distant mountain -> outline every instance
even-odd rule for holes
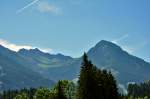
[[[119,81],[120,82],[125,84],[129,82],[138,82],[150,79],[150,63],[144,61],[144,60],[129,54],[120,47],[113,43],[103,40],[102,40],[94,47],[89,50],[88,55],[90,59],[91,59],[94,64],[100,68],[104,68],[112,71]]]
[[[150,63],[146,62],[143,60],[130,54],[125,51],[120,47],[113,43],[108,41],[103,40],[98,43],[86,53],[88,54],[90,60],[92,60],[93,64],[102,69],[107,69],[111,71],[116,77],[119,83],[127,84],[129,82],[138,82],[150,79]],[[67,60],[63,62],[63,66],[61,62],[58,63],[62,65],[55,66],[54,64],[49,64],[49,67],[46,69],[44,71],[46,75],[47,76],[48,76],[52,79],[56,80],[63,79],[68,79],[70,80],[75,78],[78,77],[78,76],[82,59],[81,57],[76,59],[70,58],[64,60]],[[53,60],[49,58],[50,59],[49,61]],[[53,54],[52,56],[54,57]]]
[[[65,79],[72,80],[78,77],[80,70],[80,66],[82,61],[82,57],[76,58],[74,58],[60,54],[52,55],[54,54],[45,53],[36,48],[36,49],[27,50],[25,49],[21,49],[20,51],[16,52],[11,51],[1,46],[0,49],[0,72],[2,76],[0,76],[1,80],[0,85],[5,84],[6,84],[7,88],[14,86],[18,86],[16,85],[21,83],[19,82],[25,81],[25,83],[20,85],[21,86],[32,86],[36,85],[37,86],[41,84],[43,85],[47,85],[47,83],[44,79],[52,79],[53,81],[57,81],[61,79]],[[150,79],[150,63],[146,62],[143,60],[130,54],[125,51],[120,47],[117,45],[113,43],[108,41],[102,40],[87,52],[88,55],[90,60],[99,68],[103,69],[107,69],[111,71],[117,79],[118,83],[124,84],[125,85],[129,82],[139,82]],[[41,78],[41,80],[31,83],[30,81],[35,79],[36,77],[36,79]],[[21,77],[25,77],[26,78],[21,78]],[[52,82],[51,80],[48,82]],[[15,81],[18,80],[18,82]],[[4,76],[9,76],[7,77]],[[43,82],[45,81],[46,83]]]
[[[35,49],[31,49],[29,50],[23,49],[19,50],[19,51],[18,53],[23,57],[29,60],[27,61],[30,62],[37,64],[35,65],[38,65],[38,67],[46,68],[51,67],[60,67],[66,64],[68,64],[73,61],[73,58],[69,57],[70,56],[65,56],[61,54],[52,55],[48,53],[45,53],[36,48]]]
[[[63,77],[67,79],[68,79],[67,77],[71,78],[70,79],[74,78],[69,76],[71,75],[68,75],[69,71],[66,70],[68,70],[68,67],[71,67],[72,69],[72,63],[73,65],[76,60],[77,59],[73,59],[72,57],[61,55],[63,54],[58,54],[54,55],[47,53],[45,53],[36,48],[37,49],[25,50],[27,49],[22,49],[17,53],[26,60],[26,64],[33,64],[29,67],[27,66],[29,65],[25,65],[29,68],[33,70],[34,71],[39,73],[45,77],[49,77],[47,78],[52,79],[56,81],[62,78],[63,80]],[[67,75],[63,76],[66,71],[68,72],[67,73]],[[63,70],[60,69],[63,68]]]
[[[0,45],[0,90],[15,89],[27,87],[38,87],[42,86],[51,87],[54,83],[54,81],[47,79],[49,78],[44,77],[40,74],[28,68],[27,67],[26,65],[30,66],[26,63],[26,60],[21,56],[17,53],[10,50]]]

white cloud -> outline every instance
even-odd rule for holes
[[[128,38],[129,36],[129,34],[124,34],[126,35],[123,35],[120,37],[113,40],[111,41],[116,44],[121,45],[121,48],[131,54],[135,51],[135,49],[128,46],[119,44],[119,42],[124,40]]]
[[[39,2],[37,5],[37,10],[41,11],[39,12],[48,13],[53,13],[59,15],[57,14],[62,14],[62,12],[60,8],[54,5],[52,5],[47,2]]]
[[[124,50],[131,54],[135,52],[135,49],[128,46],[123,45],[122,48]]]
[[[112,68],[109,69],[111,72],[115,77],[119,75],[119,72],[116,70]]]
[[[77,84],[77,83],[79,79],[80,78],[75,78],[71,81],[73,81],[73,83]]]
[[[128,37],[130,36],[127,34],[124,35],[118,38],[113,40],[112,42],[118,44],[118,42],[119,42],[127,38]]]
[[[18,45],[14,44],[2,39],[0,39],[0,45],[5,46],[3,47],[9,48],[9,49],[17,52],[18,51],[21,49],[24,49],[22,48],[29,50],[30,49],[34,49],[39,47],[35,47],[27,45]],[[53,50],[49,48],[40,48],[38,49],[44,52],[52,53]]]
[[[124,95],[128,95],[126,94],[128,93],[127,90],[123,84],[119,84],[118,86],[119,90],[120,93]]]
[[[35,4],[39,1],[41,0],[35,0],[25,6],[16,11],[16,13],[20,13],[24,11],[26,9]]]
[[[33,1],[21,8],[16,11],[17,15],[19,13],[21,13],[28,8],[34,5],[35,5],[36,9],[41,12],[44,13],[52,13],[57,15],[61,15],[62,14],[62,10],[58,7],[54,5],[48,3],[48,2],[37,0],[33,0]]]
[[[49,48],[39,48],[39,50],[40,50],[47,53],[53,53],[53,50]],[[36,48],[35,46],[34,48]]]

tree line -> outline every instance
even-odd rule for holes
[[[150,81],[145,81],[145,82],[137,84],[138,83],[132,83],[128,85],[128,97],[132,98],[133,99],[150,99]]]

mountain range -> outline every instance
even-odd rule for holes
[[[78,77],[80,70],[80,66],[82,61],[82,57],[77,58],[73,58],[69,56],[66,56],[62,54],[53,54],[45,53],[36,48],[37,49],[32,49],[28,50],[26,49],[22,49],[17,52],[14,52],[2,46],[0,46],[0,88],[3,90],[7,89],[11,89],[27,87],[52,86],[56,81],[64,79],[71,80],[78,78]],[[89,58],[98,68],[110,70],[116,78],[119,84],[120,83],[126,85],[130,82],[141,82],[145,80],[149,80],[150,78],[150,63],[147,62],[142,59],[132,55],[122,49],[122,48],[115,44],[111,42],[104,40],[103,40],[99,42],[86,53],[88,54]]]
[[[49,79],[47,78],[49,77],[43,77],[43,75],[39,74],[39,73],[32,70],[26,67],[32,66],[30,65],[32,64],[28,64],[25,59],[16,52],[14,52],[8,49],[3,47],[4,46],[0,46],[0,90],[16,89],[34,87],[34,88],[42,86],[49,87],[53,85],[54,85],[55,82]]]

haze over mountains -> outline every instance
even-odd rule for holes
[[[15,88],[30,87],[45,86],[49,86],[53,85],[55,81],[62,79],[66,79],[71,80],[77,78],[80,70],[80,65],[82,61],[82,57],[76,58],[74,58],[60,54],[53,55],[48,53],[45,53],[36,48],[37,49],[25,50],[27,49],[22,49],[18,52],[14,52],[2,46],[0,46],[0,83],[1,89]],[[111,70],[117,79],[118,83],[124,84],[125,85],[129,82],[138,82],[150,79],[150,63],[146,62],[143,60],[137,57],[133,56],[129,54],[123,50],[118,46],[108,41],[102,40],[93,47],[87,53],[90,59],[96,66],[100,68],[105,69]]]

